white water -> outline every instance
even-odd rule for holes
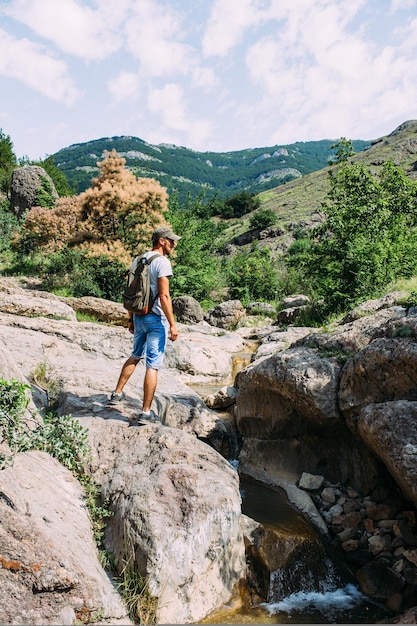
[[[282,612],[289,613],[296,611],[308,612],[314,609],[326,614],[341,610],[345,611],[359,605],[364,602],[364,597],[360,591],[352,584],[348,584],[346,587],[333,590],[334,591],[316,592],[312,591],[308,592],[299,591],[278,602],[264,603],[261,606],[271,615]]]

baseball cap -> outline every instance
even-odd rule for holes
[[[171,228],[167,227],[159,227],[153,232],[152,239],[154,241],[158,240],[159,238],[163,238],[170,239],[174,241],[178,241],[182,238],[174,233]]]

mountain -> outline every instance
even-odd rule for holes
[[[332,140],[313,141],[221,153],[211,152],[199,152],[183,147],[167,144],[152,145],[139,138],[128,136],[104,138],[72,145],[59,151],[53,155],[55,164],[66,176],[72,187],[79,193],[89,187],[92,179],[98,174],[97,162],[103,159],[105,151],[116,150],[119,155],[126,159],[126,165],[137,177],[151,177],[157,179],[171,194],[177,190],[180,201],[185,201],[188,195],[195,197],[205,189],[207,199],[216,195],[221,199],[243,191],[259,193],[297,179],[326,166],[332,155],[331,146],[336,142]],[[356,151],[362,151],[370,145],[370,141],[356,140],[352,142]]]
[[[316,221],[317,214],[320,210],[321,204],[325,199],[329,188],[328,183],[328,175],[329,167],[324,167],[323,169],[310,173],[302,178],[264,192],[260,194],[262,208],[272,209],[279,216],[279,224],[284,227],[293,224],[301,224],[306,221]],[[378,173],[386,161],[391,161],[396,165],[401,167],[407,176],[417,180],[417,120],[411,120],[403,123],[388,135],[372,141],[361,151],[353,156],[352,161],[362,163],[368,167],[371,172]]]

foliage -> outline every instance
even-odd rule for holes
[[[390,282],[402,276],[411,276],[417,269],[417,259],[415,252],[417,241],[417,183],[408,179],[400,169],[387,162],[379,178],[374,177],[361,163],[349,164],[345,163],[330,171],[330,189],[327,202],[322,205],[326,218],[325,222],[313,231],[310,249],[303,254],[289,256],[289,265],[296,266],[316,291],[316,299],[321,302],[322,313],[335,313],[345,310],[365,299],[377,296]]]
[[[164,213],[168,210],[166,190],[156,181],[149,178],[137,179],[129,170],[125,169],[125,159],[118,156],[114,149],[111,153],[107,153],[105,159],[99,163],[100,173],[98,177],[92,181],[92,187],[82,194],[80,198],[82,209],[81,218],[85,242],[94,237],[95,242],[104,242],[119,240],[132,255],[145,250],[149,243],[153,230],[164,221]]]
[[[75,194],[75,190],[70,186],[67,179],[65,175],[55,164],[54,157],[50,156],[38,164],[43,167],[53,181],[57,192],[59,197],[70,196]]]
[[[259,208],[260,203],[260,199],[252,193],[245,191],[243,191],[226,199],[224,203],[224,207],[220,217],[227,218],[238,218]]]
[[[227,275],[227,281],[229,288],[230,297],[233,299],[239,299],[245,307],[252,301],[275,301],[277,297],[279,288],[277,268],[271,262],[271,252],[266,248],[260,248],[254,245],[249,254],[244,252],[239,252],[226,263],[224,268]]]
[[[17,218],[8,208],[9,203],[7,199],[1,200],[0,198],[0,254],[11,251],[11,242],[20,229],[19,222]]]
[[[120,261],[128,266],[132,255],[144,250],[148,245],[154,228],[165,221],[163,216],[167,208],[167,198],[165,190],[154,179],[136,179],[134,175],[124,168],[125,159],[119,158],[113,150],[100,164],[100,176],[92,181],[93,187],[79,196],[67,197],[58,199],[52,208],[40,207],[33,208],[28,212],[22,225],[22,234],[20,242],[20,250],[27,254],[42,247],[46,252],[55,252],[70,246],[84,250],[91,256],[106,256]]]
[[[151,595],[148,586],[148,580],[139,573],[135,566],[134,549],[130,548],[122,569],[118,577],[118,588],[125,601],[128,611],[130,619],[135,623],[142,624],[156,624],[156,612],[158,603],[158,599]]]
[[[12,173],[17,164],[16,157],[13,148],[13,144],[9,136],[3,133],[2,129],[0,129],[0,193],[4,193],[9,198],[12,177]]]
[[[251,229],[265,229],[277,223],[277,216],[275,212],[271,209],[265,208],[260,208],[255,211],[251,217],[249,223]]]
[[[40,186],[36,192],[36,206],[43,207],[52,207],[55,201],[53,194],[53,190],[51,182],[44,176],[40,176]]]
[[[211,303],[211,291],[222,283],[220,261],[213,253],[213,245],[216,238],[224,227],[208,218],[204,219],[199,217],[201,206],[197,200],[195,204],[180,209],[175,203],[170,204],[170,211],[167,216],[176,233],[182,237],[175,250],[176,254],[173,263],[174,267],[173,276],[170,280],[170,288],[173,296],[190,295],[199,301],[202,305]]]
[[[73,145],[60,151],[53,156],[56,164],[65,173],[70,184],[80,193],[90,186],[92,178],[97,175],[96,156],[115,149],[119,155],[126,158],[128,169],[137,176],[155,178],[166,188],[170,196],[177,191],[181,204],[185,205],[188,196],[195,198],[205,189],[207,199],[216,197],[223,200],[232,194],[247,190],[251,193],[259,193],[283,183],[281,169],[295,168],[303,175],[320,169],[326,166],[331,155],[330,147],[334,142],[330,140],[299,142],[287,145],[256,148],[224,153],[207,152],[201,153],[182,147],[163,144],[156,146],[147,143],[136,137],[108,137],[84,143]],[[369,141],[353,141],[356,152],[360,151],[369,145]],[[277,171],[277,177],[270,174]]]
[[[92,296],[120,302],[122,286],[124,283],[126,270],[124,264],[105,255],[90,257],[85,251],[68,248],[44,258],[45,264],[39,273],[43,281],[44,290],[52,291],[66,287],[67,293],[75,297]]]
[[[348,161],[354,154],[354,148],[351,140],[347,140],[344,136],[340,140],[331,146],[331,150],[334,150],[334,154],[333,158],[329,160],[329,165],[339,164]]]
[[[1,443],[6,443],[10,449],[11,455],[0,454],[0,469],[4,469],[12,460],[14,456],[19,450],[20,444],[26,433],[26,428],[24,423],[21,419],[29,403],[29,399],[26,396],[26,391],[29,386],[16,380],[7,381],[0,378],[0,423]]]

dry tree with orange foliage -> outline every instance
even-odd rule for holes
[[[28,213],[22,225],[22,235],[37,249],[41,248],[49,252],[60,250],[67,246],[83,249],[91,256],[106,255],[128,264],[133,256],[149,248],[152,232],[156,227],[165,223],[164,215],[168,209],[168,194],[156,179],[146,178],[137,178],[125,166],[126,161],[114,150],[105,153],[104,159],[97,164],[100,169],[99,176],[92,180],[91,187],[78,196],[59,198],[52,208],[33,207]]]

